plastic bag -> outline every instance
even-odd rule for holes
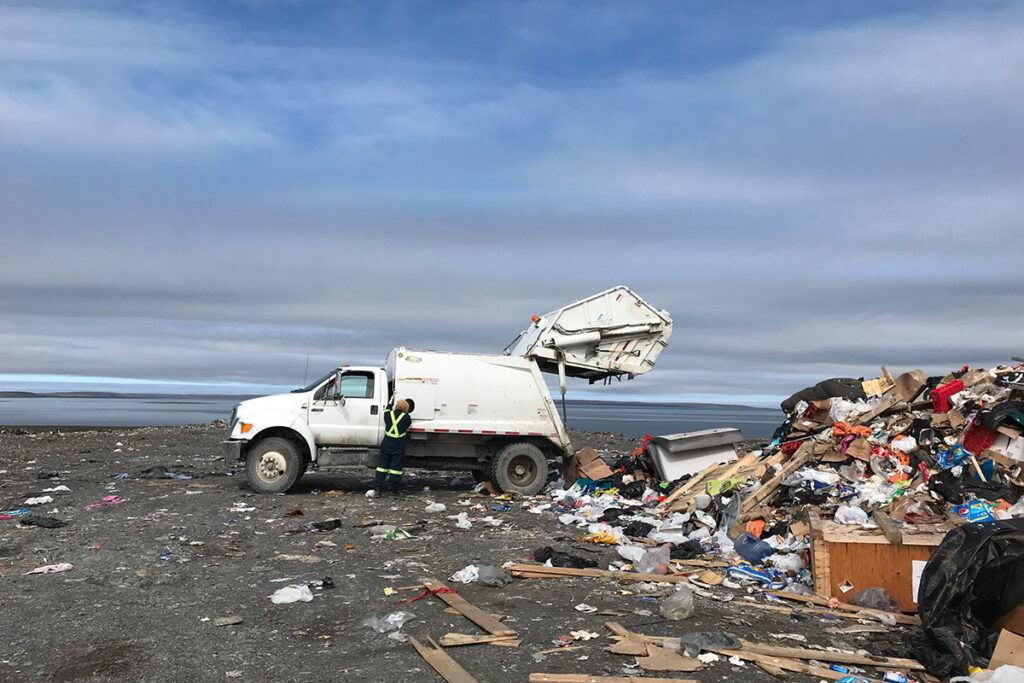
[[[387,633],[391,631],[397,631],[408,621],[416,617],[412,613],[403,611],[398,611],[390,614],[382,619],[375,616],[372,616],[362,622],[363,625],[371,628],[379,633]]]
[[[875,610],[897,613],[901,611],[899,601],[882,587],[872,587],[859,592],[849,598],[849,604]]]
[[[868,515],[864,510],[857,507],[845,506],[838,507],[835,514],[835,522],[842,524],[861,525],[867,523],[868,519]]]
[[[467,566],[455,573],[450,578],[451,581],[467,584],[476,582],[479,577],[479,568],[475,565],[467,565]]]
[[[742,649],[742,643],[736,636],[725,632],[691,632],[683,634],[680,638],[680,645],[687,656],[695,657],[705,650],[715,651],[724,649],[737,650]]]
[[[772,566],[782,571],[790,571],[797,573],[806,568],[807,564],[803,559],[802,555],[794,553],[784,554],[785,555],[775,554],[770,555],[766,560],[771,562]]]
[[[663,600],[659,609],[661,616],[666,619],[675,621],[687,619],[695,615],[694,604],[692,592],[687,585],[681,584],[676,593]]]
[[[865,463],[860,460],[855,460],[849,464],[839,467],[838,472],[841,478],[852,484],[857,484],[863,481],[866,469]]]
[[[275,604],[286,604],[300,601],[305,602],[309,602],[313,600],[313,595],[308,586],[304,584],[294,584],[279,589],[270,596],[271,601]]]
[[[510,577],[502,568],[487,565],[478,567],[478,583],[485,586],[494,587],[502,587],[512,581]]]
[[[642,557],[634,563],[634,568],[636,572],[646,574],[666,574],[668,565],[670,561],[670,547],[668,544],[649,548],[645,551]]]
[[[441,503],[431,503],[424,508],[424,512],[430,514],[442,512],[446,511],[446,505]]]
[[[462,512],[457,515],[456,522],[456,527],[462,529],[471,529],[471,524],[468,519],[468,513]]]

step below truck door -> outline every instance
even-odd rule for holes
[[[626,375],[630,378],[643,374],[653,368],[656,358],[667,345],[672,329],[672,321],[667,312],[653,308],[626,286],[619,286],[566,305],[541,317],[535,317],[532,325],[523,331],[505,350],[505,355],[522,356],[535,359],[542,371],[558,374],[560,362],[566,375],[587,378],[592,382],[612,376]]]

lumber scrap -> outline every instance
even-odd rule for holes
[[[666,508],[671,504],[694,488],[699,483],[706,480],[706,478],[720,467],[720,464],[716,462],[711,464],[702,471],[692,476],[691,479],[677,489],[662,502],[658,507]]]
[[[873,514],[873,518],[876,524],[883,533],[888,541],[894,545],[902,545],[903,542],[902,533],[899,527],[886,513],[880,510],[876,510]]]
[[[865,608],[842,602],[838,602],[833,609],[854,613],[864,612],[870,614],[880,614],[892,616],[899,623],[910,625],[921,625],[921,621],[918,616],[899,613],[886,612]],[[775,597],[828,607],[829,599],[819,596],[809,596],[781,591],[765,590],[764,592]]]
[[[416,638],[410,637],[409,641],[425,661],[429,664],[449,683],[478,683],[476,679],[472,676],[453,659],[432,639],[428,637],[428,641],[434,647],[428,647],[420,643]]]
[[[647,656],[636,656],[636,662],[646,671],[677,671],[690,672],[699,670],[704,668],[703,663],[698,659],[686,656],[675,651],[653,644],[646,644]]]
[[[527,577],[531,575],[549,577],[580,577],[597,578],[616,581],[676,583],[688,581],[686,576],[669,574],[663,575],[593,569],[580,569],[564,567],[549,567],[542,565],[522,564],[506,565],[505,570],[514,575]],[[438,594],[439,598],[450,594]]]
[[[818,667],[796,660],[757,654],[741,650],[718,649],[713,651],[727,657],[737,657],[761,666],[762,662],[778,669],[796,672],[831,680],[839,680],[849,675],[849,674],[822,667]],[[876,679],[861,678],[870,683],[882,683]]]
[[[743,651],[758,654],[791,659],[806,660],[812,659],[841,664],[852,664],[882,668],[924,670],[924,666],[914,659],[905,658],[875,657],[861,655],[856,653],[777,646],[769,644],[741,640]]]
[[[457,593],[439,592],[434,595],[459,612],[468,619],[472,621],[489,633],[498,636],[518,636],[516,631],[504,625],[489,614],[470,603]],[[436,581],[427,581],[423,584],[430,590],[439,590],[447,587],[443,583]]]
[[[742,502],[740,512],[740,517],[730,530],[730,535],[734,536],[744,530],[745,524],[743,516],[769,497],[778,487],[784,481],[808,461],[813,451],[809,448],[802,448],[789,459],[778,474],[762,485]]]
[[[565,674],[531,673],[529,679],[529,683],[700,683],[692,679],[637,677],[600,676],[593,676],[585,674]]]
[[[443,636],[438,643],[444,647],[451,647],[478,644],[489,644],[510,647],[519,647],[520,641],[514,636],[478,635],[455,633],[448,633]]]

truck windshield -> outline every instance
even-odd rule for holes
[[[335,371],[333,370],[306,386],[292,390],[291,393],[303,393],[311,391],[324,382],[333,375]]]

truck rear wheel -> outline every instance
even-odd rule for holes
[[[246,474],[250,487],[260,493],[283,493],[292,487],[304,471],[302,455],[290,440],[279,437],[269,437],[262,440],[249,450],[246,460]]]
[[[519,442],[507,445],[496,454],[490,463],[490,478],[501,490],[526,495],[534,495],[540,491],[546,482],[548,468],[546,458],[539,448],[529,443]]]

